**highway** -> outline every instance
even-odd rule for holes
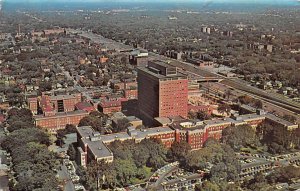
[[[106,38],[100,35],[96,34],[92,32],[88,32],[81,30],[77,30],[68,28],[66,31],[68,33],[78,34],[80,36],[84,38],[88,38],[89,39],[93,42],[95,43],[102,44],[108,49],[119,51],[128,50],[133,50],[133,47],[128,45],[126,45],[122,43],[117,42],[111,39]]]

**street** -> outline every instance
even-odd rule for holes
[[[69,174],[67,169],[65,165],[63,165],[65,164],[61,165],[61,170],[58,172],[59,178],[61,181],[66,181],[65,185],[64,186],[64,191],[75,191],[75,189]]]

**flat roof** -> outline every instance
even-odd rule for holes
[[[137,69],[146,73],[159,79],[170,79],[174,80],[179,79],[187,79],[187,76],[182,74],[178,72],[177,73],[176,75],[167,76],[155,73],[149,70],[148,68],[144,67],[140,67]]]
[[[73,95],[60,95],[50,96],[51,100],[60,100],[67,99],[76,98],[76,95],[72,94]]]
[[[135,116],[129,116],[125,118],[128,120],[129,120],[129,122],[137,121],[141,121],[142,120]]]
[[[95,158],[103,158],[113,156],[112,152],[108,149],[108,148],[103,142],[98,140],[96,141],[92,141],[89,139],[82,139],[83,143],[88,145],[88,147],[95,156]]]
[[[129,136],[127,132],[119,132],[121,133],[116,133],[104,135],[101,136],[101,141],[105,142],[103,143],[108,142],[112,142],[119,139],[119,140],[130,139],[131,139],[131,138],[130,134]]]
[[[137,139],[141,139],[145,138],[149,136],[152,136],[156,134],[165,133],[172,133],[175,131],[169,127],[156,127],[154,128],[149,128],[142,130],[136,130],[135,129],[134,134],[136,131],[137,135],[135,135],[136,140]]]
[[[256,108],[253,107],[245,104],[241,104],[243,105],[240,105],[240,107],[247,110],[252,112],[256,112]]]
[[[185,120],[181,120],[173,122],[170,126],[175,129],[182,130],[192,130],[190,131],[197,130],[203,130],[205,128],[206,124],[204,124],[204,122],[197,124],[197,122],[201,122],[200,120],[196,120],[184,119]],[[191,123],[192,126],[190,127],[185,127],[181,125],[184,123]]]
[[[241,120],[244,121],[256,119],[265,119],[266,117],[266,115],[260,115],[253,113],[255,114],[249,114],[241,115],[237,116],[237,120],[236,118],[237,121]]]
[[[172,120],[170,118],[166,117],[156,117],[155,120],[160,123],[160,124],[165,125],[172,123]]]
[[[77,131],[82,138],[90,138],[88,137],[94,133],[92,132],[95,132],[93,128],[90,126],[82,126],[80,127],[76,127]]]
[[[55,115],[51,116],[37,115],[32,117],[36,120],[45,119],[47,119],[61,117],[72,116],[84,114],[88,114],[89,113],[83,110],[74,110],[76,111],[64,112],[57,112]]]
[[[284,119],[278,117],[272,114],[268,113],[267,115],[266,113],[266,117],[269,119],[281,124],[285,126],[293,126],[298,124],[295,124]]]
[[[219,125],[224,124],[226,124],[234,122],[235,120],[231,118],[226,118],[222,119],[217,119],[209,120],[205,120],[204,123],[209,126],[216,125],[221,124]]]

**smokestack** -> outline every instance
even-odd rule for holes
[[[18,26],[18,35],[20,35],[21,28],[20,30],[20,23]]]

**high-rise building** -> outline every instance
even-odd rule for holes
[[[157,117],[167,117],[178,116],[187,117],[188,109],[187,110],[188,98],[188,80],[186,76],[178,72],[176,67],[174,67],[162,61],[149,61],[148,66],[146,67],[142,67],[138,69],[138,100],[141,118],[148,121]]]

